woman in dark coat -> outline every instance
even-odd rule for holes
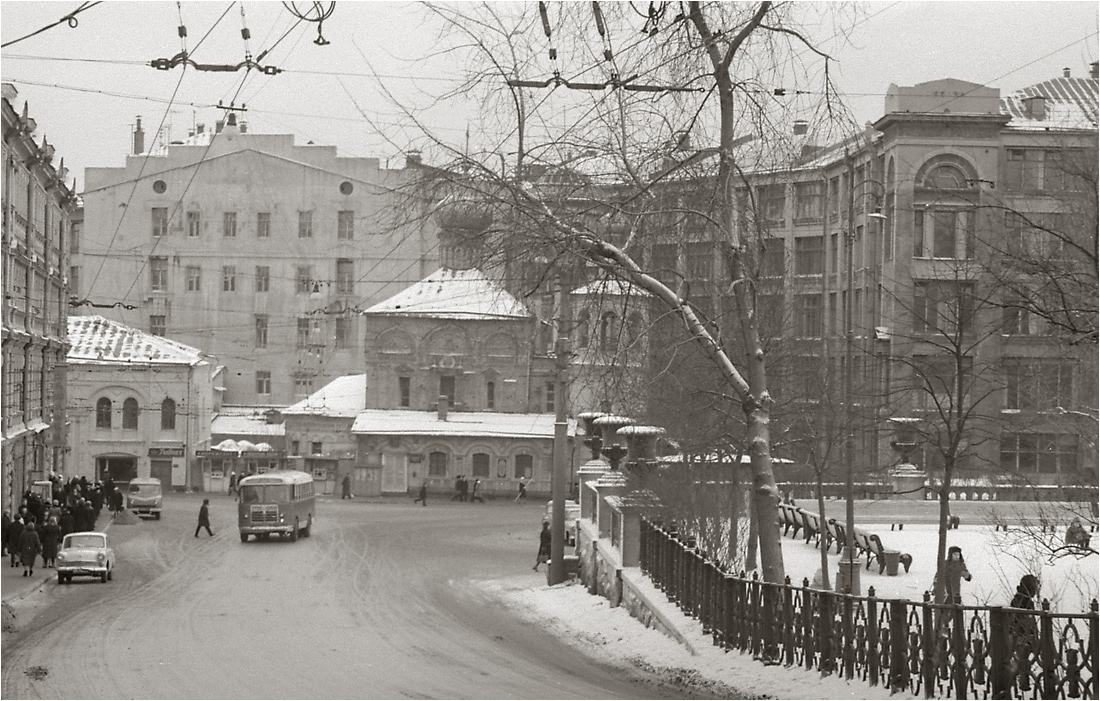
[[[20,557],[24,570],[23,576],[29,576],[33,575],[33,570],[36,558],[42,550],[42,545],[37,531],[33,522],[27,524],[25,529],[20,537],[19,546]]]
[[[55,567],[60,539],[60,529],[55,518],[50,517],[46,524],[42,528],[40,538],[41,537],[43,565],[45,567]]]
[[[75,531],[75,521],[72,512],[68,509],[63,509],[59,524],[59,536],[62,540],[66,534],[67,535]]]
[[[551,557],[551,550],[552,534],[550,530],[550,522],[544,520],[542,530],[540,533],[540,544],[537,556],[536,564],[532,569],[537,571],[539,565],[549,561]]]
[[[10,556],[10,566],[15,568],[18,564],[20,539],[25,527],[22,518],[16,518],[10,526],[8,536],[7,545]]]
[[[1035,615],[1028,613],[1021,613],[1013,615],[1008,637],[1010,655],[1009,666],[1011,675],[1016,678],[1021,690],[1030,690],[1032,662],[1038,651],[1038,628]],[[1018,585],[1017,590],[1010,604],[1011,608],[1030,610],[1035,610],[1035,600],[1039,594],[1041,581],[1035,575],[1025,574]]]

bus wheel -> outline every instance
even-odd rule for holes
[[[241,533],[240,535],[240,539],[242,543],[247,542],[249,537],[247,533]]]
[[[296,542],[298,538],[299,524],[298,519],[295,520],[292,530],[290,531],[289,538],[291,542]]]
[[[306,527],[302,529],[301,534],[302,537],[309,537],[311,534],[312,516],[310,515],[307,521]]]

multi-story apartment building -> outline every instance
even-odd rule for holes
[[[1059,77],[1002,97],[998,89],[951,79],[888,89],[884,114],[863,133],[836,145],[816,146],[802,125],[801,147],[788,164],[747,172],[750,189],[741,187],[742,229],[752,253],[748,264],[756,286],[758,320],[768,340],[769,383],[776,401],[772,435],[777,455],[811,461],[809,445],[821,449],[829,433],[854,435],[853,457],[858,481],[877,482],[900,457],[889,445],[904,432],[914,462],[935,476],[951,456],[959,498],[990,497],[998,484],[1069,486],[1096,483],[1096,239],[1097,79],[1095,62],[1089,78]],[[684,282],[691,303],[720,328],[736,333],[726,293],[708,281],[729,279],[710,230],[681,216],[676,226],[651,221],[647,264],[653,274]],[[675,403],[656,403],[672,420],[694,421]],[[649,345],[667,366],[671,345],[655,337]],[[672,183],[667,196],[683,198],[690,189]],[[826,481],[842,481],[836,467]],[[825,424],[812,425],[824,408]],[[1046,302],[1054,316],[1041,318]],[[1071,312],[1058,310],[1072,300]]]
[[[382,169],[377,159],[340,157],[334,147],[296,144],[292,136],[250,133],[232,115],[212,133],[200,128],[185,141],[145,149],[139,121],[132,154],[122,168],[88,168],[82,240],[78,257],[81,297],[97,305],[118,304],[98,311],[124,323],[201,349],[226,367],[224,399],[226,403],[288,405],[336,377],[360,371],[363,351],[358,312],[422,277],[434,267],[436,242],[430,220],[420,211],[428,201],[409,193],[423,173],[418,156],[410,155],[405,169]]]
[[[30,483],[66,469],[67,438],[65,404],[66,328],[69,300],[69,215],[75,203],[74,190],[65,184],[66,168],[53,163],[55,152],[43,136],[41,143],[35,141],[36,124],[24,102],[21,112],[16,109],[18,93],[13,84],[3,83],[2,271],[4,296],[2,315],[2,498],[4,510],[12,510]]]

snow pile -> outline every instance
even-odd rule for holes
[[[531,622],[573,645],[589,657],[606,664],[647,671],[666,684],[691,692],[729,698],[837,699],[863,698],[867,699],[914,698],[904,694],[891,696],[888,690],[856,680],[849,682],[833,676],[822,677],[819,673],[780,665],[768,666],[736,651],[726,652],[711,644],[710,636],[704,636],[697,622],[682,616],[677,626],[685,632],[697,654],[693,655],[683,646],[659,631],[646,628],[623,608],[612,608],[606,599],[589,594],[583,585],[571,582],[547,588],[543,574],[530,574],[506,580],[481,583],[483,587],[500,599],[513,614]]]

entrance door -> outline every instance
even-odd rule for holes
[[[150,476],[159,479],[164,489],[168,489],[172,484],[172,472],[173,462],[171,459],[163,460],[152,459],[151,462]]]
[[[97,457],[97,473],[100,479],[104,479],[109,475],[114,482],[128,482],[137,476],[137,458],[125,456],[117,457]]]
[[[381,489],[383,493],[408,493],[407,456],[403,453],[382,453],[383,464]]]

